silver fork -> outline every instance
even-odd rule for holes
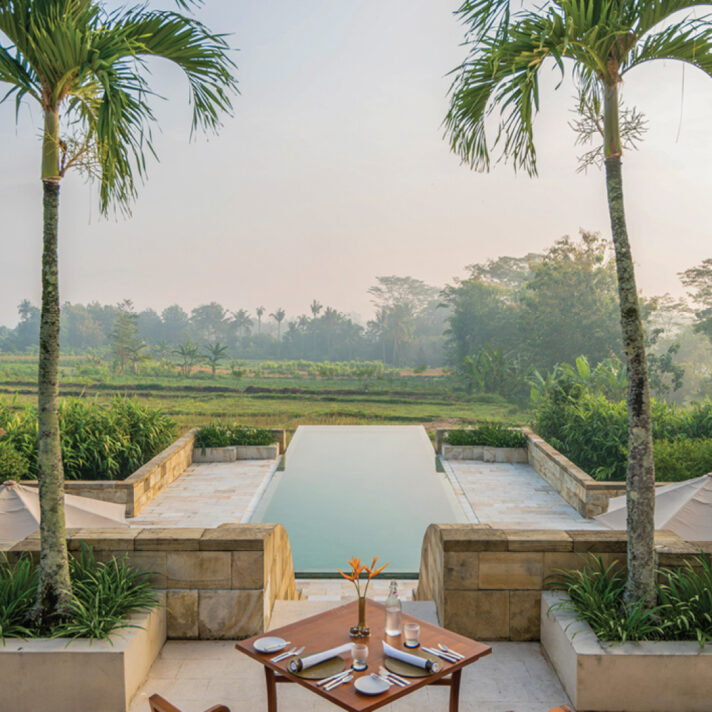
[[[462,654],[455,651],[451,649],[446,645],[438,642],[439,649],[462,660],[466,657]]]
[[[379,676],[384,679],[388,682],[393,683],[401,687],[406,687],[409,683],[404,679],[399,676],[392,673],[384,667],[382,665],[379,669]]]
[[[297,655],[304,651],[304,646],[300,650],[295,646],[289,650],[278,655],[269,660],[274,663],[279,662],[284,659],[293,655]]]

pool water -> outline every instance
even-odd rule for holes
[[[423,536],[429,524],[466,521],[447,477],[438,465],[431,442],[422,426],[299,426],[252,519],[256,522],[275,522],[283,524],[288,532],[296,571],[299,575],[332,574],[347,567],[347,560],[355,556],[369,562],[378,554],[380,563],[391,562],[385,573],[403,575],[418,574]]]

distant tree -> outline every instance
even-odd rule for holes
[[[186,339],[189,331],[190,323],[188,315],[178,304],[167,307],[162,311],[161,316],[163,322],[161,331],[162,339],[176,345]]]
[[[192,310],[190,320],[192,329],[195,337],[202,341],[209,342],[213,342],[222,339],[227,341],[229,321],[228,312],[221,305],[216,302],[198,306]]]
[[[218,342],[203,346],[205,353],[203,357],[206,362],[211,368],[212,377],[215,378],[216,374],[216,370],[220,362],[224,360],[228,348],[226,345],[222,345]]]
[[[40,309],[34,306],[27,300],[23,300],[18,306],[18,312],[20,320],[14,332],[13,344],[15,349],[20,350],[24,350],[35,346],[39,337],[40,327]]]
[[[257,317],[258,325],[258,334],[262,333],[261,332],[261,321],[262,317],[265,312],[265,307],[263,306],[259,306],[255,309],[255,313]]]
[[[688,269],[679,274],[681,281],[686,288],[695,308],[696,322],[694,326],[696,331],[703,334],[712,341],[712,258],[707,258],[700,265]]]
[[[105,345],[107,341],[101,324],[94,319],[87,307],[80,304],[74,305],[66,302],[61,306],[60,321],[60,338],[63,351],[67,350],[82,351],[97,348]]]
[[[284,309],[280,308],[274,312],[269,315],[274,319],[277,324],[278,331],[277,340],[280,341],[281,339],[281,324],[285,317],[286,313]]]
[[[233,313],[233,323],[237,331],[238,335],[242,334],[244,336],[248,334],[252,325],[252,320],[245,309],[241,309]]]
[[[146,309],[138,314],[137,323],[138,332],[140,337],[149,344],[153,345],[162,339],[163,325],[163,321],[157,312],[152,309]]]
[[[171,343],[165,340],[161,340],[153,345],[152,349],[154,353],[162,363],[166,362],[172,352],[172,347]]]
[[[131,300],[125,300],[118,304],[118,310],[113,329],[111,347],[116,367],[123,374],[126,364],[131,363],[134,368],[134,372],[137,372],[137,365],[147,344],[139,337],[137,324],[138,318]]]
[[[317,317],[322,309],[322,305],[315,298],[310,305],[310,309],[313,319]]]
[[[591,363],[597,363],[613,355],[623,357],[615,259],[610,243],[598,234],[582,230],[579,242],[565,237],[556,242],[547,252],[542,260],[532,266],[531,275],[519,293],[518,333],[522,341],[522,350],[529,353],[533,365],[540,370],[548,370],[561,361],[573,363],[578,356],[585,354]]]
[[[201,358],[200,347],[189,340],[179,346],[172,352],[180,358],[180,366],[182,374],[187,378],[189,378],[192,372],[193,367],[200,362]]]

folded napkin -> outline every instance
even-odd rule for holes
[[[439,664],[430,660],[395,648],[383,641],[383,649],[384,653],[387,657],[391,657],[414,666],[425,669],[432,672],[439,672],[440,668]]]
[[[302,658],[297,657],[289,663],[288,668],[291,672],[295,673],[307,669],[327,660],[335,657],[343,653],[351,650],[353,643],[346,643],[346,644],[318,653]]]

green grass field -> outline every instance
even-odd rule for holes
[[[202,424],[217,418],[266,427],[281,427],[292,429],[301,424],[423,424],[429,429],[472,423],[479,420],[500,420],[515,423],[526,423],[527,413],[496,396],[469,397],[458,391],[451,375],[429,373],[421,375],[390,373],[381,378],[365,380],[353,377],[328,378],[294,375],[245,376],[237,378],[228,371],[219,372],[214,379],[208,371],[202,370],[188,378],[174,375],[131,375],[111,374],[104,368],[97,367],[95,375],[84,357],[65,357],[61,363],[61,396],[84,395],[107,401],[116,394],[134,396],[144,403],[162,409],[177,420],[182,429]],[[15,402],[18,407],[36,400],[36,357],[28,356],[0,357],[0,398]]]

